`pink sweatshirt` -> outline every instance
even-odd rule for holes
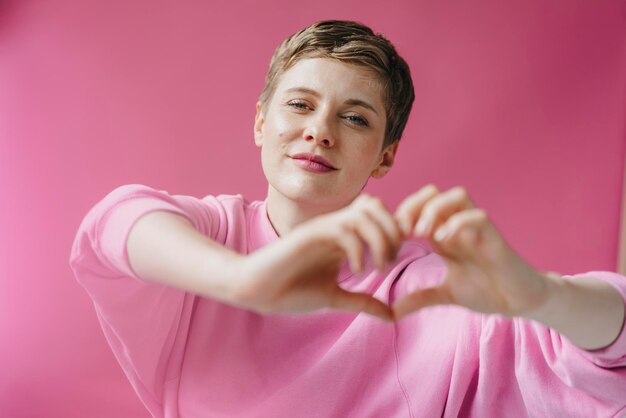
[[[455,306],[442,306],[425,309],[391,325],[364,314],[326,311],[305,315],[261,315],[139,278],[130,268],[125,247],[128,232],[135,221],[152,210],[166,210],[186,216],[201,233],[240,253],[250,253],[278,238],[267,217],[264,201],[247,202],[241,195],[198,198],[170,194],[137,184],[119,187],[103,199],[85,217],[75,238],[70,261],[77,279],[92,298],[105,336],[125,373],[143,403],[155,417],[248,417],[252,418],[335,417],[603,417],[626,416],[626,331],[607,349],[591,352],[580,349],[563,337],[543,325],[525,320],[483,315]],[[389,304],[417,288],[435,285],[443,279],[446,268],[441,258],[417,242],[407,242],[402,248],[397,265],[384,274],[375,274],[369,261],[364,273],[355,276],[345,267],[337,278],[342,287],[356,291],[366,291]],[[614,285],[626,300],[626,278],[611,272],[588,272],[592,276]]]

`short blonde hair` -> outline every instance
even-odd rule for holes
[[[303,58],[330,58],[371,69],[378,75],[383,88],[387,119],[383,147],[399,141],[406,124],[414,99],[414,91],[409,68],[404,59],[398,55],[393,45],[381,34],[376,34],[368,27],[357,22],[330,20],[319,22],[300,30],[283,41],[274,52],[265,81],[265,85],[259,100],[264,107],[271,100],[281,75]]]

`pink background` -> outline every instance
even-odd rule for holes
[[[537,268],[568,273],[615,269],[626,128],[626,3],[622,1],[403,1],[372,4],[361,1],[256,1],[172,2],[84,1],[0,1],[0,359],[0,415],[7,417],[142,417],[147,415],[114,359],[101,332],[90,300],[74,279],[68,265],[70,246],[82,216],[102,197],[120,184],[141,183],[177,194],[242,193],[250,199],[263,199],[266,187],[252,135],[254,108],[273,49],[284,37],[314,21],[331,18],[363,21],[392,40],[412,68],[417,97],[395,168],[385,180],[369,182],[368,191],[383,197],[393,209],[404,196],[431,181],[443,188],[465,185],[478,205],[486,208],[511,244]]]

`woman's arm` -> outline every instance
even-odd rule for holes
[[[523,317],[537,320],[561,333],[581,348],[591,350],[606,347],[619,336],[624,320],[624,300],[620,293],[610,284],[591,278],[586,278],[569,281],[552,274],[546,275],[534,269],[512,249],[492,223],[484,210],[476,207],[465,190],[459,187],[442,192],[430,184],[408,198],[399,206],[396,216],[406,235],[414,234],[429,239],[435,249],[443,258],[448,268],[447,277],[442,285],[418,291],[397,302],[394,307],[395,314],[399,318],[423,307],[439,304],[456,304],[482,313],[496,313],[512,317]]]
[[[546,292],[548,296],[542,307],[523,316],[529,319],[538,321],[562,334],[575,344],[583,349],[592,350],[600,349],[610,345],[619,335],[624,325],[625,308],[623,299],[614,287],[607,283],[591,277],[581,277],[574,280],[566,280],[553,273],[546,273]]]
[[[392,217],[379,200],[364,195],[342,210],[321,216],[304,223],[279,240],[249,255],[238,254],[213,241],[196,230],[184,216],[165,211],[153,211],[141,217],[130,230],[126,245],[130,266],[139,277],[160,283],[261,313],[285,312],[290,313],[301,313],[327,308],[368,313],[389,321],[393,318],[391,308],[369,294],[348,292],[340,287],[336,280],[342,261],[347,258],[354,270],[362,269],[364,252],[369,248],[379,270],[394,259],[400,245],[401,233]]]
[[[206,297],[211,297],[230,304],[238,304],[237,290],[242,280],[240,268],[243,256],[213,241],[196,230],[188,219],[181,215],[166,211],[153,211],[141,217],[130,230],[126,245],[127,253],[130,265],[136,274],[144,279],[168,285]]]

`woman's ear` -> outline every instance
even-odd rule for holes
[[[263,140],[263,132],[264,118],[265,118],[262,104],[260,101],[256,103],[256,113],[254,127],[254,133],[255,143],[257,147],[261,147]]]
[[[399,146],[399,141],[397,141],[392,144],[387,146],[381,153],[380,160],[378,164],[371,173],[371,177],[378,178],[384,177],[393,165],[398,146]]]

